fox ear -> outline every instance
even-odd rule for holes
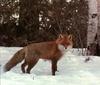
[[[61,33],[59,36],[60,39],[64,37],[63,36]]]
[[[70,34],[69,36],[68,34],[68,39],[72,41],[73,36]]]

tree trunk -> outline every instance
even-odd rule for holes
[[[96,56],[100,55],[100,0],[89,0],[89,22],[88,31],[87,40],[88,42],[87,43],[88,51],[89,55],[98,55]]]
[[[97,16],[97,1],[95,0],[88,0],[89,8],[89,21],[88,28],[87,32],[88,30],[87,39],[87,46],[89,46],[92,42],[93,44],[97,31],[97,24],[98,22],[96,14]]]
[[[96,47],[98,47],[97,51],[97,55],[100,56],[100,0],[97,0],[97,2],[98,8],[97,6],[98,10],[97,8],[98,12],[98,25],[97,36],[97,40],[98,46]]]
[[[98,7],[97,11],[98,9],[98,32],[97,30],[98,41],[99,47],[100,45],[100,0],[97,0]]]
[[[95,55],[96,47],[96,45],[94,45],[97,32],[98,24],[97,11],[97,1],[95,0],[88,0],[89,8],[89,21],[87,33],[88,33],[87,36],[87,40],[88,54],[91,55]]]

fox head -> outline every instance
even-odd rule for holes
[[[56,42],[58,46],[59,44],[59,48],[62,49],[64,47],[66,49],[72,48],[73,46],[73,42],[71,33],[70,35],[62,34],[60,34],[57,39]]]

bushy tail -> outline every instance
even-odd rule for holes
[[[19,63],[25,58],[25,51],[22,49],[20,50],[16,53],[15,54],[9,61],[5,64],[4,69],[5,72],[8,71]]]

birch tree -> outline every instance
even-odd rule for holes
[[[89,8],[89,23],[88,28],[87,41],[88,51],[89,55],[100,55],[100,0],[88,0]]]
[[[92,42],[93,44],[97,31],[98,20],[96,15],[97,13],[97,1],[95,0],[88,0],[89,8],[89,19],[88,28],[87,32],[88,30],[87,39],[87,46],[89,46]]]

